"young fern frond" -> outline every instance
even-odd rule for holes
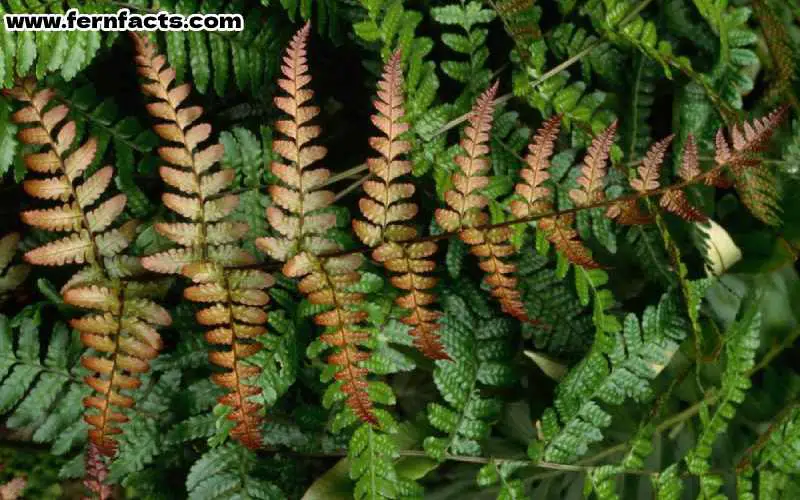
[[[234,176],[234,170],[218,168],[224,147],[217,143],[202,147],[211,135],[211,125],[199,122],[203,108],[183,104],[190,92],[190,84],[175,85],[175,72],[148,39],[134,34],[138,72],[145,80],[141,86],[143,92],[155,100],[147,105],[148,112],[160,121],[154,127],[156,133],[171,145],[158,149],[158,154],[166,164],[159,169],[164,182],[179,192],[166,192],[162,198],[165,205],[188,222],[157,223],[156,230],[181,247],[146,257],[142,260],[144,267],[159,273],[182,274],[194,284],[184,289],[186,299],[205,305],[196,315],[197,323],[209,327],[204,338],[215,347],[209,354],[210,361],[225,370],[212,375],[212,380],[228,392],[218,400],[234,409],[227,417],[237,423],[230,435],[251,449],[261,446],[262,405],[252,400],[262,392],[253,379],[262,371],[245,360],[261,349],[262,345],[255,338],[266,333],[267,315],[263,309],[270,301],[264,290],[273,284],[274,278],[263,271],[231,268],[254,263],[256,258],[235,245],[248,231],[247,224],[225,220],[238,205],[238,196],[226,192]]]
[[[390,283],[408,293],[396,299],[396,304],[410,312],[402,321],[410,326],[415,346],[426,356],[432,359],[449,359],[437,336],[439,313],[429,307],[436,302],[436,296],[429,290],[435,286],[437,280],[424,274],[435,269],[435,262],[431,258],[439,247],[433,242],[407,244],[403,242],[418,237],[418,230],[408,224],[418,212],[418,206],[409,200],[416,190],[412,183],[396,181],[411,172],[411,162],[402,158],[410,149],[410,143],[399,138],[408,131],[409,125],[401,120],[405,115],[400,51],[396,51],[385,66],[374,105],[378,112],[371,119],[384,136],[370,138],[370,144],[380,156],[367,159],[370,171],[378,180],[368,180],[362,185],[367,196],[359,200],[359,207],[366,220],[353,220],[353,230],[360,240],[371,247],[377,247],[371,256],[394,274]]]
[[[339,257],[317,257],[322,253],[340,250],[339,244],[325,236],[336,224],[335,214],[322,211],[333,203],[334,193],[319,188],[331,174],[326,168],[310,168],[327,154],[324,147],[310,144],[321,132],[320,127],[309,123],[319,112],[319,108],[309,105],[314,92],[307,87],[311,80],[308,70],[306,48],[311,24],[307,24],[294,35],[284,56],[278,85],[287,95],[275,97],[275,105],[291,118],[276,121],[275,129],[287,139],[275,139],[272,149],[287,163],[273,162],[270,169],[281,182],[270,187],[270,193],[274,204],[267,209],[267,221],[279,235],[256,239],[256,245],[271,257],[284,263],[283,272],[287,277],[300,279],[299,289],[311,303],[325,307],[326,311],[315,316],[315,322],[326,329],[320,339],[334,350],[326,359],[335,373],[335,386],[347,396],[346,404],[359,419],[373,425],[379,425],[369,394],[368,370],[362,366],[371,354],[361,347],[367,341],[367,334],[363,329],[366,312],[353,310],[352,306],[363,301],[363,295],[347,289],[360,281],[361,256],[355,254]]]
[[[171,319],[167,311],[149,299],[152,287],[124,279],[141,271],[138,259],[120,254],[134,238],[136,223],[132,221],[117,228],[111,227],[125,207],[126,197],[121,194],[99,201],[104,196],[113,174],[112,167],[104,167],[88,176],[84,175],[96,153],[96,141],[92,136],[81,144],[76,144],[76,123],[67,119],[69,109],[64,104],[51,106],[55,92],[50,89],[38,90],[35,80],[25,79],[7,93],[24,104],[13,116],[14,121],[23,126],[18,135],[21,142],[38,147],[38,151],[25,155],[25,165],[35,174],[46,174],[25,180],[24,189],[32,197],[60,203],[54,207],[24,211],[22,220],[39,229],[68,233],[64,237],[31,250],[24,255],[28,262],[39,265],[58,266],[74,263],[86,265],[71,277],[61,290],[65,302],[79,308],[99,311],[70,322],[80,333],[83,344],[95,352],[82,358],[82,365],[96,373],[84,381],[98,393],[83,400],[87,411],[84,419],[94,428],[89,431],[90,440],[106,455],[114,455],[116,446],[115,435],[122,432],[118,425],[129,420],[120,410],[134,406],[133,398],[122,393],[139,387],[138,374],[148,371],[149,361],[156,357],[162,341],[154,326],[169,326]]]
[[[516,266],[504,260],[515,252],[509,241],[512,231],[507,227],[494,228],[486,230],[479,227],[489,223],[489,215],[486,209],[490,200],[479,192],[488,185],[489,179],[486,175],[489,169],[488,144],[493,121],[494,101],[498,86],[496,82],[476,100],[460,143],[463,153],[456,156],[455,161],[459,168],[452,176],[453,189],[446,192],[444,196],[448,208],[437,209],[435,213],[436,222],[446,231],[460,231],[459,237],[470,247],[470,251],[480,260],[480,267],[487,275],[485,282],[490,287],[491,293],[499,302],[503,311],[523,321],[530,321],[516,289],[516,279],[510,276],[516,271]]]

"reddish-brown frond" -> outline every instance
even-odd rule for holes
[[[727,140],[722,129],[718,130],[716,138],[716,151],[715,160],[718,165],[743,166],[749,163],[755,153],[762,150],[786,115],[788,109],[785,105],[763,117],[731,127],[730,134],[732,145]]]
[[[300,279],[298,288],[312,304],[327,306],[327,310],[315,316],[314,320],[316,324],[324,327],[325,331],[320,338],[326,344],[334,349],[327,359],[327,363],[335,367],[335,379],[340,391],[346,395],[346,404],[361,420],[374,425],[378,424],[368,392],[368,370],[361,365],[371,356],[369,352],[359,347],[369,340],[369,334],[361,325],[367,316],[366,312],[352,309],[352,305],[364,301],[361,293],[348,291],[348,287],[357,283],[360,278],[359,268],[362,260],[360,255],[353,255],[321,259],[309,252],[303,252],[290,259],[284,267],[284,272],[288,277]]]
[[[660,206],[672,213],[690,222],[703,222],[708,219],[702,212],[690,203],[685,193],[679,189],[672,189],[663,194],[660,200]]]
[[[604,185],[609,154],[615,139],[618,124],[615,120],[607,129],[594,138],[587,151],[581,171],[581,176],[576,180],[580,188],[569,191],[569,196],[577,206],[585,206],[605,200]]]
[[[326,311],[315,316],[315,323],[325,329],[320,339],[333,350],[326,362],[334,367],[337,387],[346,397],[346,404],[362,421],[375,425],[377,421],[368,392],[368,370],[363,365],[371,354],[363,348],[369,334],[362,325],[367,314],[352,307],[364,300],[362,294],[348,291],[348,287],[360,281],[361,256],[355,255],[322,259],[317,255],[341,249],[339,244],[327,236],[336,223],[335,214],[322,212],[333,202],[333,193],[319,188],[330,177],[327,168],[310,168],[327,154],[325,148],[310,143],[321,134],[320,128],[309,123],[320,111],[309,103],[314,93],[308,86],[311,80],[308,70],[306,47],[311,25],[306,24],[292,39],[284,57],[278,84],[284,94],[275,98],[275,106],[289,116],[276,122],[275,128],[283,137],[273,141],[273,150],[284,160],[271,163],[271,170],[280,182],[271,186],[270,193],[274,204],[267,209],[267,221],[277,234],[256,240],[257,247],[275,259],[284,262],[283,273],[289,278],[301,278],[299,289],[311,303],[326,306]],[[400,151],[384,151],[375,140],[374,145],[384,160],[389,157],[392,168],[400,168],[404,164],[396,158]],[[402,215],[393,214],[389,207],[385,229],[393,222],[405,220]],[[385,109],[378,111],[385,116],[394,117],[397,110]],[[393,89],[387,87],[381,99],[386,99]],[[398,132],[391,132],[396,145]]]
[[[71,288],[64,293],[65,302],[103,311],[101,315],[93,314],[71,321],[72,326],[79,331],[84,345],[104,355],[100,356],[85,356],[81,363],[96,374],[86,377],[85,381],[98,394],[84,398],[84,405],[88,410],[84,418],[92,428],[89,432],[91,440],[103,454],[113,455],[116,447],[114,436],[122,432],[119,426],[129,419],[119,410],[133,407],[134,399],[124,393],[136,389],[140,384],[137,374],[149,371],[149,362],[157,356],[163,344],[154,327],[169,325],[171,321],[168,312],[155,303],[143,298],[133,299],[126,297],[126,284],[117,290],[93,286]]]
[[[282,183],[271,186],[270,192],[274,205],[267,209],[267,220],[279,235],[257,239],[256,243],[260,249],[276,260],[285,261],[304,249],[317,246],[313,251],[317,253],[329,245],[320,241],[335,224],[335,216],[331,214],[318,214],[319,210],[328,206],[333,200],[333,192],[319,189],[329,176],[329,170],[322,168],[309,168],[326,155],[326,149],[311,142],[321,134],[320,128],[310,123],[319,113],[319,108],[309,104],[314,94],[308,86],[311,80],[308,70],[306,47],[311,25],[307,24],[295,34],[288,47],[281,68],[283,78],[279,78],[278,84],[285,95],[274,97],[275,106],[288,115],[288,119],[277,120],[275,130],[285,138],[273,141],[273,150],[284,160],[273,162],[270,169]]]
[[[732,178],[734,186],[745,204],[752,214],[768,225],[778,225],[780,220],[777,202],[779,195],[773,175],[765,169],[755,153],[761,151],[787,114],[787,106],[782,106],[764,117],[732,127],[730,133],[732,144],[728,142],[721,128],[716,135],[716,149],[715,160],[719,167],[726,167]]]
[[[557,250],[563,254],[571,263],[587,268],[600,268],[601,266],[593,260],[589,249],[585,247],[579,238],[576,230],[573,228],[574,218],[574,214],[568,214],[555,217],[549,217],[539,220],[537,224],[538,229],[544,231],[549,241],[553,243]]]
[[[463,151],[453,159],[459,168],[452,176],[453,188],[445,193],[444,198],[449,208],[437,209],[435,213],[436,221],[445,231],[454,231],[486,224],[488,217],[484,210],[488,203],[488,199],[478,192],[488,185],[489,180],[486,174],[489,169],[489,138],[493,123],[494,101],[498,86],[497,82],[477,99],[470,113],[460,145]]]
[[[681,166],[677,174],[685,181],[690,181],[698,176],[702,174],[702,172],[699,166],[699,161],[697,145],[693,135],[689,134],[686,141]]]
[[[489,154],[489,140],[493,123],[494,101],[498,87],[497,82],[477,98],[470,114],[460,145],[463,152],[454,158],[459,168],[451,177],[453,188],[445,193],[444,198],[448,208],[436,209],[435,216],[440,226],[447,231],[460,231],[460,238],[470,247],[470,251],[480,260],[480,267],[486,274],[485,281],[504,311],[523,321],[530,321],[520,300],[519,293],[515,290],[516,280],[510,276],[516,271],[516,266],[506,261],[514,252],[513,246],[509,244],[510,232],[506,229],[478,229],[489,222],[489,215],[486,209],[489,199],[479,192],[489,184],[488,174],[490,165]],[[557,135],[552,124],[542,135],[539,154],[544,163],[552,150],[552,145],[545,144]]]
[[[136,222],[131,221],[119,227],[111,227],[126,206],[126,197],[120,194],[102,200],[113,176],[112,167],[103,167],[84,180],[84,173],[94,160],[97,150],[97,141],[91,137],[81,144],[76,142],[76,123],[68,120],[68,107],[53,104],[54,93],[51,89],[38,90],[34,79],[25,79],[8,93],[24,104],[14,115],[14,120],[22,126],[18,136],[22,142],[36,147],[24,159],[33,176],[25,182],[25,191],[33,197],[60,203],[55,206],[23,212],[22,219],[29,224],[49,231],[68,232],[66,236],[29,251],[25,257],[31,263],[44,265],[87,264],[70,278],[61,290],[65,303],[84,309],[99,311],[72,322],[84,345],[93,350],[82,358],[83,365],[94,373],[84,378],[95,394],[84,398],[85,420],[90,426],[89,438],[98,451],[108,455],[115,454],[117,434],[121,433],[120,424],[127,420],[122,410],[133,406],[134,400],[128,393],[139,386],[138,374],[149,370],[149,361],[157,356],[162,343],[154,327],[169,325],[170,317],[167,311],[145,297],[148,293],[135,283],[124,280],[140,271],[138,259],[121,254],[135,237]]]
[[[660,170],[664,160],[666,152],[669,148],[675,136],[671,135],[652,145],[646,154],[641,165],[637,169],[637,177],[631,180],[630,184],[633,189],[640,193],[644,193],[660,188]]]
[[[431,309],[437,297],[430,291],[436,280],[424,275],[435,269],[435,262],[430,259],[438,250],[434,242],[405,245],[404,241],[415,238],[418,234],[417,229],[408,224],[418,212],[417,204],[409,201],[415,190],[413,183],[397,181],[411,172],[411,164],[405,157],[411,145],[399,137],[408,130],[408,124],[402,121],[405,113],[401,64],[401,55],[398,49],[385,65],[374,104],[377,112],[372,117],[372,121],[382,135],[370,138],[370,144],[379,156],[367,159],[370,172],[377,180],[368,180],[362,185],[367,196],[360,198],[359,207],[366,220],[353,220],[354,233],[366,244],[377,248],[372,257],[395,275],[391,279],[392,285],[407,292],[396,300],[396,304],[410,312],[401,320],[410,326],[415,345],[424,355],[432,359],[449,359],[437,336],[439,314]]]
[[[175,85],[175,72],[151,42],[143,36],[132,34],[137,53],[136,60],[138,71],[143,78],[142,91],[154,100],[147,105],[148,112],[158,121],[153,130],[169,145],[158,149],[159,156],[166,164],[159,169],[164,182],[176,190],[163,195],[163,203],[186,222],[156,224],[156,231],[183,247],[145,257],[142,262],[146,268],[156,272],[183,274],[195,283],[183,291],[188,300],[209,305],[197,313],[197,322],[209,327],[205,338],[215,347],[208,355],[212,363],[224,370],[211,376],[214,382],[229,391],[218,401],[234,409],[227,417],[236,423],[230,435],[246,446],[254,449],[261,446],[262,406],[253,399],[262,391],[252,380],[262,371],[257,366],[247,363],[246,359],[262,347],[255,337],[266,333],[266,314],[262,309],[269,301],[264,289],[272,285],[272,276],[258,271],[233,270],[229,268],[254,263],[255,259],[245,251],[231,246],[243,238],[249,230],[246,224],[224,220],[239,203],[236,195],[226,193],[234,177],[233,170],[219,168],[218,163],[224,152],[222,144],[207,144],[212,132],[210,124],[200,122],[202,108],[184,104],[191,91],[189,84]]]
[[[550,166],[550,159],[554,151],[554,146],[560,130],[561,116],[555,115],[543,123],[528,148],[528,154],[525,159],[526,165],[520,172],[521,180],[515,185],[515,191],[521,198],[512,201],[510,207],[512,213],[518,218],[522,218],[547,211],[552,208],[552,194],[549,188],[541,185],[551,177],[547,171]]]
[[[383,264],[386,269],[394,273],[390,281],[396,287],[408,293],[396,299],[396,304],[409,311],[408,315],[402,318],[402,322],[410,326],[415,346],[429,359],[450,359],[440,341],[438,334],[439,327],[438,320],[441,314],[430,307],[438,300],[432,290],[436,283],[436,279],[426,275],[435,269],[435,262],[430,258],[437,252],[437,246],[432,242],[406,244],[389,241],[376,248],[372,255],[374,260]]]

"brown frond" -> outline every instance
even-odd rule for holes
[[[684,181],[690,181],[699,176],[702,172],[699,166],[699,162],[697,145],[693,134],[688,134],[681,165],[678,174]]]
[[[453,188],[445,193],[444,198],[448,208],[436,209],[435,216],[439,225],[447,231],[460,231],[460,238],[470,247],[470,251],[480,260],[480,267],[486,274],[485,282],[489,287],[493,296],[498,300],[503,311],[523,321],[530,321],[521,302],[519,292],[515,290],[517,280],[511,276],[516,270],[516,266],[505,259],[514,254],[514,248],[509,242],[511,233],[506,227],[488,230],[475,229],[489,222],[489,215],[486,209],[489,201],[480,191],[488,185],[489,181],[487,174],[490,166],[489,153],[489,140],[493,123],[494,101],[498,87],[497,82],[477,99],[472,109],[460,145],[463,152],[454,158],[459,168],[452,176]],[[546,163],[549,148],[552,153],[552,145],[542,144],[539,154]],[[556,133],[552,125],[550,130],[543,132],[543,143]]]
[[[579,188],[570,191],[569,196],[577,206],[585,206],[605,200],[605,179],[609,154],[615,139],[618,124],[615,120],[609,127],[593,139],[585,155],[581,175],[577,180]]]
[[[367,312],[354,310],[351,306],[363,302],[363,294],[347,291],[348,287],[357,283],[360,278],[359,268],[362,260],[360,255],[351,255],[343,257],[334,257],[323,260],[308,252],[303,252],[291,258],[284,267],[284,274],[289,277],[300,279],[298,287],[312,304],[328,306],[328,310],[316,315],[314,319],[315,323],[326,328],[320,339],[333,348],[333,353],[328,356],[327,363],[335,367],[335,379],[339,390],[346,395],[346,404],[360,420],[375,425],[379,425],[368,392],[367,368],[362,367],[362,363],[369,359],[371,353],[358,347],[368,342],[369,333],[360,326],[366,318]]]
[[[718,167],[726,167],[731,175],[735,187],[741,198],[752,214],[768,225],[780,225],[778,202],[780,195],[777,189],[775,180],[770,172],[765,170],[755,153],[761,151],[785,117],[788,110],[788,106],[782,106],[764,117],[731,127],[730,134],[732,144],[728,142],[721,128],[716,135],[716,150],[715,159]]]
[[[424,355],[432,359],[449,359],[437,336],[439,314],[430,308],[436,301],[436,295],[429,291],[436,283],[435,279],[424,275],[435,269],[435,261],[428,259],[436,253],[438,247],[433,242],[407,245],[402,242],[417,237],[418,231],[409,223],[418,212],[418,206],[410,200],[416,189],[412,183],[397,181],[411,172],[411,164],[405,157],[411,145],[399,137],[408,130],[408,124],[402,121],[405,113],[401,64],[401,54],[399,50],[394,53],[385,66],[374,103],[376,111],[371,120],[383,135],[370,138],[370,145],[379,155],[367,160],[371,174],[378,180],[368,180],[362,185],[367,196],[360,198],[359,207],[366,220],[353,220],[353,229],[361,241],[372,247],[377,247],[372,257],[395,274],[390,280],[393,285],[408,293],[396,299],[396,304],[410,313],[401,320],[410,326],[415,345]]]
[[[308,70],[306,46],[311,27],[307,23],[292,39],[284,57],[278,84],[285,94],[275,98],[276,107],[288,115],[288,119],[277,120],[275,128],[283,137],[273,141],[273,149],[284,160],[273,162],[270,168],[281,183],[271,186],[270,192],[274,205],[267,209],[267,222],[278,234],[256,240],[257,247],[275,259],[284,262],[283,273],[289,278],[301,278],[299,289],[311,303],[326,306],[326,311],[315,316],[315,323],[325,329],[320,339],[333,350],[326,360],[335,370],[336,388],[346,396],[346,404],[360,420],[374,425],[378,424],[368,392],[368,370],[363,365],[371,353],[362,348],[368,339],[368,333],[362,325],[367,314],[353,307],[363,301],[363,294],[348,291],[348,287],[360,281],[361,256],[355,255],[322,259],[316,255],[340,249],[338,243],[328,238],[328,233],[335,225],[335,214],[320,212],[330,206],[334,197],[332,192],[319,189],[331,174],[326,168],[309,168],[326,155],[325,148],[310,144],[321,132],[320,127],[310,124],[320,109],[309,104],[314,92],[308,86],[311,80]],[[391,130],[393,149],[389,152],[389,139],[373,141],[373,145],[390,168],[400,173],[405,164],[395,157],[402,152],[396,138],[401,128]],[[401,216],[394,219],[390,205],[384,224],[383,218],[370,219],[381,235],[381,240],[392,234],[391,223],[406,220]],[[390,125],[379,117],[398,119],[397,110],[379,106],[378,124]],[[388,94],[394,92],[390,78],[379,100],[391,99]]]
[[[679,189],[672,189],[663,194],[660,200],[660,206],[672,213],[690,222],[704,222],[708,219],[702,212],[690,203],[685,193]]]
[[[288,115],[289,119],[278,120],[275,124],[275,130],[286,138],[274,140],[273,149],[286,163],[275,161],[270,167],[272,172],[282,183],[270,186],[270,192],[274,205],[267,208],[267,221],[281,236],[260,238],[255,242],[260,249],[276,260],[285,261],[306,248],[316,253],[336,248],[324,236],[335,224],[335,216],[329,213],[319,214],[319,210],[332,203],[334,196],[333,192],[318,189],[331,173],[325,168],[309,168],[326,155],[326,148],[310,143],[322,133],[320,127],[310,124],[311,120],[319,114],[319,108],[308,104],[313,96],[313,92],[308,86],[311,80],[308,70],[306,47],[311,25],[307,24],[294,35],[285,54],[281,68],[283,78],[278,78],[278,84],[285,94],[274,98],[275,106]]]
[[[537,224],[537,228],[545,232],[546,237],[556,248],[560,252],[572,263],[589,269],[602,267],[592,259],[590,250],[586,248],[579,238],[577,231],[573,228],[574,220],[574,214],[568,214],[559,216],[554,218],[550,217],[541,219]]]
[[[549,188],[541,185],[551,177],[547,171],[550,166],[550,159],[554,151],[554,146],[560,130],[561,116],[555,115],[546,121],[538,131],[528,148],[528,154],[525,158],[526,165],[520,172],[522,180],[515,185],[515,191],[523,199],[511,201],[510,209],[517,218],[522,218],[548,211],[552,208],[552,194]]]
[[[722,127],[718,130],[716,138],[716,151],[715,160],[718,165],[727,165],[732,167],[743,166],[754,166],[751,161],[754,153],[761,151],[774,133],[778,126],[784,119],[788,110],[787,106],[782,106],[764,117],[731,127],[730,134],[732,145],[726,139]]]
[[[113,175],[111,167],[102,168],[84,180],[84,173],[93,161],[97,150],[97,141],[91,137],[82,144],[76,144],[76,124],[67,119],[69,109],[63,105],[53,105],[54,92],[50,89],[38,90],[34,79],[25,79],[8,93],[24,104],[14,115],[14,120],[23,126],[19,133],[21,142],[40,147],[25,156],[25,163],[35,176],[25,182],[25,191],[33,197],[58,202],[57,206],[23,212],[22,219],[30,225],[51,231],[68,232],[67,236],[29,251],[25,256],[29,262],[43,265],[88,264],[70,278],[61,292],[66,303],[80,308],[101,311],[71,322],[79,332],[82,343],[97,353],[82,357],[82,364],[94,373],[84,380],[96,393],[84,399],[86,422],[92,427],[89,432],[90,441],[104,454],[113,455],[117,446],[115,436],[121,432],[119,425],[127,419],[120,409],[133,407],[134,401],[127,393],[140,385],[137,375],[148,370],[150,361],[157,356],[162,342],[154,327],[167,325],[172,321],[165,309],[138,293],[126,298],[127,281],[119,279],[139,272],[138,260],[121,254],[135,236],[135,222],[127,223],[118,228],[111,227],[125,207],[126,198],[121,194],[102,200]],[[105,267],[111,263],[115,264],[113,272]]]
[[[136,50],[137,70],[144,80],[140,89],[154,101],[147,104],[147,110],[158,121],[153,130],[170,145],[157,149],[165,165],[159,169],[164,182],[176,190],[163,195],[163,203],[185,221],[155,224],[157,231],[182,247],[145,257],[142,262],[145,267],[156,272],[182,274],[194,283],[183,291],[188,300],[211,305],[197,312],[197,323],[209,327],[205,338],[214,347],[209,353],[210,361],[224,370],[212,375],[212,381],[229,391],[218,401],[234,409],[227,417],[236,423],[230,435],[249,448],[255,449],[261,446],[262,406],[252,399],[262,392],[253,380],[261,371],[257,366],[247,363],[246,359],[262,348],[256,337],[265,333],[266,314],[263,310],[270,300],[264,290],[273,284],[273,276],[256,270],[243,271],[229,268],[255,263],[255,258],[243,250],[230,246],[243,238],[249,232],[246,224],[224,220],[238,205],[238,196],[226,193],[234,177],[234,170],[218,168],[224,151],[222,145],[217,143],[206,145],[212,132],[210,124],[200,122],[202,107],[185,105],[191,89],[188,84],[175,85],[175,72],[151,42],[143,36],[132,34]]]
[[[652,145],[646,154],[641,165],[637,169],[637,177],[631,180],[630,184],[633,189],[640,193],[644,193],[660,188],[660,170],[664,160],[666,152],[669,148],[674,138],[673,134]]]

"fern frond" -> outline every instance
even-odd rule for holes
[[[278,235],[256,239],[256,245],[274,259],[284,262],[283,275],[300,279],[299,289],[310,302],[324,310],[314,317],[315,323],[326,328],[320,339],[334,351],[327,359],[337,381],[330,387],[345,394],[347,407],[361,420],[373,425],[379,425],[369,393],[368,369],[363,366],[370,356],[370,352],[362,348],[369,336],[362,326],[367,313],[353,308],[363,300],[363,295],[348,288],[360,281],[361,256],[356,254],[341,257],[319,258],[317,254],[339,250],[339,245],[326,235],[336,222],[334,213],[322,212],[333,202],[333,192],[318,189],[331,173],[325,168],[308,168],[327,154],[324,147],[310,144],[321,132],[320,127],[308,123],[319,113],[319,108],[309,105],[314,92],[307,87],[311,80],[308,70],[306,47],[311,25],[307,24],[295,34],[286,51],[281,70],[284,77],[277,82],[287,95],[275,97],[275,104],[291,118],[277,121],[275,129],[287,138],[273,141],[273,150],[289,164],[273,161],[271,171],[282,183],[272,185],[270,191],[274,205],[267,208],[267,220]]]
[[[83,485],[92,493],[93,497],[103,500],[107,500],[112,498],[113,486],[106,483],[108,475],[108,467],[104,460],[104,458],[99,449],[93,444],[89,444],[86,450],[86,461],[85,466],[86,474],[83,481]]]
[[[525,158],[526,166],[520,171],[521,181],[516,184],[515,191],[523,200],[516,199],[511,202],[510,208],[515,217],[522,218],[548,211],[552,208],[552,194],[550,189],[542,185],[551,177],[547,170],[550,166],[550,159],[553,155],[555,143],[560,130],[561,116],[556,115],[545,121],[528,147],[528,153]]]
[[[407,245],[404,241],[416,238],[419,232],[408,224],[418,212],[417,204],[409,201],[415,190],[414,184],[396,181],[411,172],[411,162],[401,159],[409,150],[411,145],[400,137],[408,131],[409,125],[402,121],[405,113],[401,64],[401,53],[397,50],[386,64],[374,105],[378,112],[371,119],[384,136],[370,138],[370,144],[380,156],[368,159],[369,171],[380,181],[368,180],[362,185],[368,197],[360,198],[359,207],[366,220],[353,220],[353,230],[362,242],[372,247],[377,247],[373,253],[373,258],[395,274],[391,279],[393,285],[407,292],[395,301],[399,305],[410,312],[402,321],[411,326],[416,347],[430,359],[448,359],[436,334],[438,327],[437,320],[440,314],[429,307],[436,302],[436,296],[429,291],[436,283],[436,279],[424,275],[435,268],[435,262],[429,259],[437,252],[437,245],[432,242]]]
[[[485,282],[505,312],[523,321],[530,321],[516,289],[516,279],[509,276],[517,268],[504,260],[515,252],[509,241],[511,234],[510,229],[506,227],[485,230],[479,228],[489,222],[488,205],[490,200],[480,191],[489,184],[488,171],[490,165],[488,155],[490,150],[488,144],[493,123],[494,101],[498,86],[497,82],[476,100],[471,112],[460,145],[463,152],[454,158],[458,168],[451,176],[453,188],[443,195],[448,208],[440,208],[435,211],[435,218],[438,224],[447,231],[460,231],[460,239],[469,246],[470,250],[480,261],[480,267],[486,274]]]
[[[19,233],[8,233],[0,238],[0,307],[25,280],[30,270],[29,266],[22,264],[12,264],[15,256],[20,239]]]
[[[592,141],[585,156],[580,176],[577,181],[580,188],[569,191],[569,196],[577,206],[585,206],[605,200],[604,184],[608,166],[607,164],[610,151],[616,137],[617,125],[616,120]]]
[[[59,199],[63,204],[52,209],[23,211],[23,221],[45,229],[67,231],[68,236],[29,251],[26,255],[28,262],[49,265],[88,262],[87,266],[75,274],[62,289],[63,301],[80,308],[98,310],[104,313],[72,320],[72,325],[81,332],[81,341],[96,352],[83,357],[83,366],[97,373],[84,380],[98,394],[83,399],[87,412],[84,418],[94,428],[89,431],[90,440],[105,454],[114,455],[116,446],[115,435],[121,432],[119,424],[128,420],[118,409],[133,407],[134,399],[122,393],[139,387],[137,375],[146,371],[161,346],[160,337],[153,327],[170,325],[170,314],[148,298],[151,294],[135,284],[120,280],[113,270],[117,268],[128,276],[139,272],[138,260],[132,262],[120,253],[132,242],[134,224],[129,223],[117,229],[108,229],[125,207],[126,195],[116,195],[104,201],[98,201],[108,187],[109,170],[100,169],[76,187],[74,183],[83,177],[96,154],[96,140],[91,136],[82,144],[76,144],[76,122],[67,120],[69,109],[64,105],[51,106],[55,93],[52,89],[38,90],[34,80],[26,79],[8,93],[24,105],[14,115],[14,120],[24,126],[18,133],[23,143],[41,147],[25,157],[26,166],[33,172],[53,175],[44,179],[29,179],[25,187],[30,196],[46,200]]]
[[[221,143],[202,146],[211,136],[210,124],[199,122],[203,108],[183,104],[190,92],[189,84],[175,85],[175,70],[167,66],[165,57],[159,54],[148,39],[132,34],[137,52],[136,59],[139,73],[145,80],[141,87],[143,92],[156,100],[146,105],[150,114],[161,120],[154,128],[157,134],[172,145],[159,148],[159,155],[167,164],[160,169],[163,180],[181,193],[165,193],[162,198],[166,206],[189,222],[157,223],[156,230],[182,247],[146,257],[142,261],[144,266],[156,272],[181,273],[193,282],[193,286],[185,288],[184,295],[188,300],[208,305],[196,313],[197,323],[209,327],[205,339],[216,348],[209,353],[210,361],[225,371],[212,375],[213,382],[229,391],[218,401],[233,408],[227,419],[237,422],[230,435],[252,449],[261,446],[262,405],[252,400],[262,392],[253,381],[262,370],[245,360],[262,348],[256,337],[265,333],[266,313],[261,309],[269,303],[269,297],[263,290],[270,287],[274,281],[271,275],[257,270],[234,270],[228,268],[255,263],[255,257],[232,245],[242,239],[248,230],[247,224],[225,221],[239,202],[237,196],[227,193],[235,171],[216,167],[224,152]]]
[[[37,309],[34,314],[21,313],[12,319],[0,314],[0,395],[0,414],[4,415],[5,425],[11,429],[27,428],[33,430],[33,440],[40,443],[51,443],[53,454],[62,455],[86,440],[86,425],[81,419],[82,409],[81,400],[89,390],[80,379],[87,372],[81,367],[80,358],[81,347],[77,337],[73,335],[64,323],[58,322],[53,326],[43,360],[40,356],[41,340],[47,333],[40,331],[42,324],[41,312]]]
[[[509,385],[515,379],[512,367],[501,361],[510,348],[507,341],[511,324],[507,318],[492,316],[479,316],[476,312],[476,304],[454,293],[443,298],[445,315],[442,320],[441,336],[453,361],[437,361],[433,379],[446,404],[434,402],[428,405],[427,416],[430,424],[444,435],[431,435],[424,440],[424,447],[427,454],[440,461],[448,454],[478,455],[490,430],[492,421],[497,417],[501,407],[499,399],[486,395],[484,389]],[[456,289],[465,293],[476,292],[468,283],[459,282]]]
[[[668,295],[663,297],[657,308],[653,307],[646,309],[641,324],[633,314],[625,318],[624,331],[615,333],[606,343],[596,341],[592,351],[574,368],[560,384],[553,407],[545,411],[539,424],[541,439],[530,444],[529,454],[533,460],[553,461],[559,463],[572,463],[586,453],[590,445],[602,439],[602,431],[611,424],[611,416],[599,404],[620,405],[629,397],[638,402],[646,401],[651,395],[650,381],[663,371],[676,352],[688,329],[687,323],[679,313],[679,304],[675,296]]]
[[[754,155],[763,149],[788,112],[786,106],[775,110],[764,117],[732,127],[730,131],[730,143],[721,129],[717,132],[716,141],[715,161],[719,167],[727,167],[733,178],[734,186],[745,204],[752,214],[768,225],[779,225],[781,220],[779,210],[780,194],[773,176]]]
[[[192,466],[186,479],[186,488],[189,498],[195,499],[216,498],[254,498],[270,500],[277,500],[286,497],[277,486],[263,479],[259,473],[256,454],[252,451],[235,444],[227,444],[216,448],[213,448],[202,455]]]
[[[727,335],[725,368],[722,377],[722,384],[717,401],[716,411],[703,422],[703,428],[693,449],[689,451],[685,458],[689,472],[700,477],[701,490],[707,497],[712,498],[721,485],[721,481],[709,472],[711,467],[710,461],[713,445],[719,435],[725,432],[739,405],[745,399],[745,393],[751,385],[749,372],[755,363],[755,356],[760,342],[761,326],[761,314],[758,308],[758,301],[754,301],[745,308],[740,317],[729,329]]]

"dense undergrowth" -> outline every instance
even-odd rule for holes
[[[83,2],[81,11],[241,12],[247,21],[243,32],[0,32],[0,415],[0,498],[458,498],[795,498],[800,496],[800,373],[795,362],[800,331],[800,197],[799,5],[778,0],[506,0],[435,2],[388,0],[156,2]],[[0,1],[0,11],[58,13],[73,4]]]

